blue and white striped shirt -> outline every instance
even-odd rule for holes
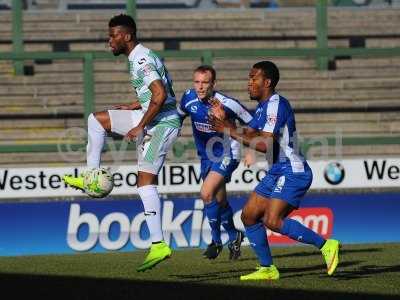
[[[275,170],[290,171],[294,173],[304,172],[306,162],[299,150],[294,113],[292,108],[288,100],[278,94],[273,94],[270,98],[259,103],[254,114],[253,119],[248,126],[257,130],[272,133],[274,137],[272,163],[270,160],[271,169]]]
[[[212,138],[217,137],[224,138],[223,133],[218,133],[211,129],[211,124],[209,118],[209,110],[212,106],[207,102],[199,99],[194,89],[188,89],[183,95],[179,106],[178,107],[178,113],[182,116],[190,115],[191,119],[193,134],[198,154],[201,159],[210,159],[209,155],[207,155],[207,143],[212,142]],[[252,120],[252,117],[248,110],[236,100],[215,91],[213,97],[221,102],[224,108],[227,118],[231,120],[238,120],[242,123],[247,124]],[[214,143],[209,151],[212,151],[214,157],[230,156],[233,159],[240,160],[240,143],[229,137],[224,140],[224,143]]]

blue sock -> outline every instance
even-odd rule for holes
[[[219,210],[220,217],[223,228],[226,230],[229,236],[229,240],[230,242],[235,240],[236,239],[237,231],[234,225],[233,218],[233,212],[231,207],[228,202],[228,205],[224,208],[220,207]]]
[[[261,266],[268,266],[272,265],[272,258],[270,250],[267,239],[266,231],[263,223],[259,223],[249,226],[245,226],[246,234],[250,242],[250,244],[257,256],[259,260]]]
[[[315,245],[319,250],[323,245],[325,243],[325,239],[310,229],[306,227],[299,222],[295,220],[288,218],[283,219],[283,224],[280,233],[286,235],[292,239],[303,243]]]
[[[209,221],[209,224],[211,228],[211,232],[212,240],[216,243],[218,244],[222,244],[221,239],[221,229],[220,231],[221,224],[221,220],[219,216],[219,206],[216,201],[213,201],[208,204],[205,204],[205,209],[206,215]]]

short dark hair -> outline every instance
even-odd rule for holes
[[[199,72],[204,73],[208,71],[211,73],[212,77],[212,81],[215,81],[216,79],[216,73],[215,69],[211,66],[207,65],[202,65],[198,67],[194,70],[194,73]]]
[[[262,70],[265,77],[271,80],[271,87],[274,89],[279,81],[280,77],[278,68],[273,62],[269,61],[261,61],[253,65],[253,68]]]
[[[121,15],[117,15],[111,18],[109,22],[109,27],[123,26],[124,27],[135,37],[136,37],[136,30],[137,32],[136,24],[134,20],[131,16],[124,14],[119,14]]]

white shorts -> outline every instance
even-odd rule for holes
[[[143,134],[139,136],[137,142],[138,164],[138,170],[156,175],[158,175],[164,163],[167,153],[170,149],[178,137],[180,133],[180,128],[166,127],[161,125],[159,126],[155,126],[149,130],[145,130]]]
[[[161,125],[145,130],[142,134],[138,136],[136,144],[137,150],[137,154],[138,170],[156,175],[159,173],[164,163],[167,153],[170,149],[180,133],[180,128],[174,128]],[[111,131],[124,136],[129,130],[138,125],[143,115],[142,110],[109,110],[108,112],[110,117],[111,127]]]
[[[109,118],[110,116],[111,130],[113,132],[125,136],[130,130],[138,125],[141,120],[143,116],[142,110],[108,110]]]

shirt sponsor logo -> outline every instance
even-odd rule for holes
[[[216,132],[211,129],[211,124],[196,122],[194,122],[194,123],[196,130],[201,131],[199,132],[211,133]]]

